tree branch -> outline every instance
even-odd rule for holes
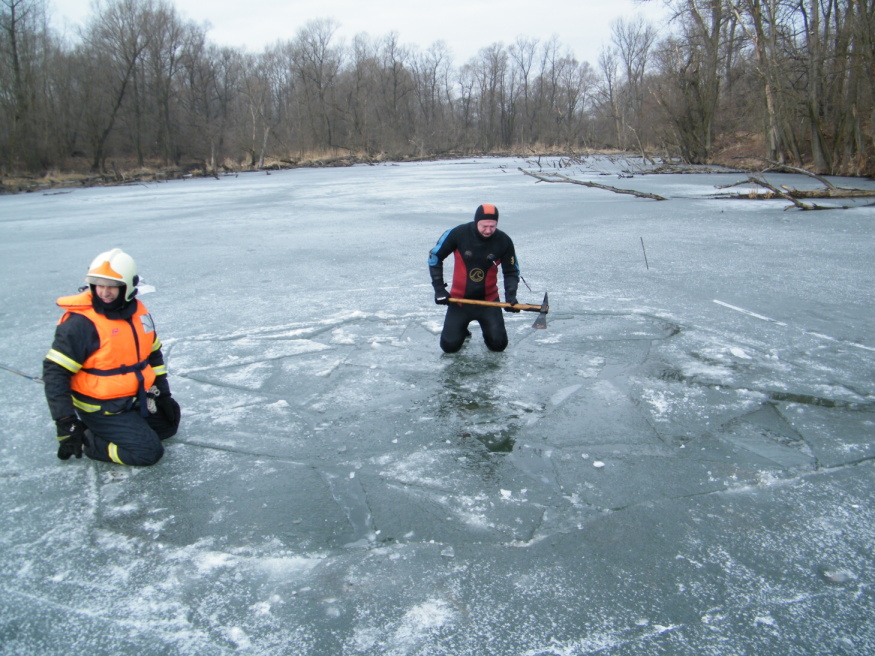
[[[828,180],[817,174],[802,168],[795,167],[780,163],[764,157],[758,156],[739,156],[732,159],[751,159],[763,161],[769,164],[772,169],[782,170],[792,172],[809,176],[816,179],[829,189],[836,189],[835,185]]]
[[[632,195],[641,198],[646,198],[656,200],[667,200],[666,198],[653,194],[625,189],[621,189],[592,182],[577,180],[561,174],[556,173],[548,174],[539,174],[524,170],[522,167],[517,169],[524,174],[535,178],[540,181],[552,183],[569,183],[574,184],[611,191],[615,193]]]

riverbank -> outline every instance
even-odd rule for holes
[[[649,159],[651,165],[659,167],[660,172],[693,172],[714,170],[707,166],[692,166],[683,164],[680,160],[659,155],[615,150],[589,150],[584,152],[550,151],[538,152],[499,151],[486,153],[454,152],[423,156],[404,156],[396,157],[349,154],[324,153],[292,159],[266,159],[263,165],[240,165],[227,162],[217,169],[208,168],[203,162],[192,162],[178,166],[162,166],[158,163],[141,167],[132,162],[111,162],[108,172],[96,173],[85,167],[73,167],[63,170],[49,170],[39,174],[18,173],[0,177],[0,195],[57,190],[61,193],[65,190],[75,188],[162,182],[192,178],[220,177],[246,173],[308,168],[345,167],[364,164],[371,165],[435,161],[481,157],[515,157],[540,163],[542,158],[560,158],[569,166],[582,163],[589,157],[627,158],[631,161]],[[768,166],[762,158],[749,155],[751,151],[735,146],[715,155],[709,166],[748,172],[759,171]],[[647,172],[644,167],[636,171],[630,170],[630,174]]]
[[[161,182],[194,178],[216,177],[245,173],[307,168],[345,167],[364,164],[371,165],[434,161],[480,157],[516,157],[540,162],[541,158],[563,158],[571,165],[592,156],[625,157],[633,159],[642,157],[639,153],[610,150],[591,150],[584,152],[574,152],[554,150],[521,152],[516,151],[480,153],[464,152],[452,152],[423,156],[371,156],[360,154],[346,154],[326,153],[306,155],[296,159],[266,159],[263,165],[242,165],[227,162],[215,169],[209,168],[202,162],[191,162],[178,166],[163,166],[156,162],[142,168],[133,162],[112,161],[105,173],[95,173],[85,166],[48,170],[38,174],[17,173],[0,177],[0,194],[30,193],[51,190],[62,190],[74,188]],[[661,157],[651,155],[657,162]],[[734,168],[745,168],[735,163]]]

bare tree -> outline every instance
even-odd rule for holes
[[[89,69],[85,82],[89,89],[88,97],[91,101],[91,110],[87,116],[92,148],[92,170],[105,171],[106,149],[108,140],[113,131],[123,102],[126,98],[137,66],[152,36],[148,24],[154,6],[152,0],[114,0],[91,20],[86,30],[84,47],[88,59]]]
[[[784,60],[782,21],[780,0],[742,0],[733,6],[733,10],[739,15],[740,22],[753,46],[756,59],[756,69],[762,81],[767,118],[767,143],[766,158],[785,163],[789,156],[798,163],[800,159],[797,150],[794,146],[787,122],[786,102],[782,89],[784,81],[781,65]]]
[[[452,120],[452,109],[453,91],[450,83],[451,57],[445,42],[437,41],[425,52],[414,56],[412,64],[412,70],[419,113],[416,131],[416,139],[420,155],[424,155],[431,150],[441,152],[451,147],[453,141]]]
[[[519,37],[516,42],[509,47],[508,55],[516,73],[517,86],[522,116],[521,127],[517,137],[522,145],[527,145],[537,138],[535,127],[538,115],[536,99],[533,87],[534,64],[538,46],[538,40]]]
[[[723,38],[726,33],[727,18],[731,15],[723,0],[678,0],[675,5],[679,36],[667,38],[658,49],[656,59],[659,64],[659,74],[655,81],[654,97],[662,109],[683,158],[691,163],[704,163],[708,161],[713,147],[720,96],[721,54],[725,51]]]
[[[456,114],[463,146],[468,149],[476,147],[478,141],[475,121],[477,97],[475,91],[477,84],[476,68],[473,59],[460,68],[457,75],[457,84],[459,95],[456,101],[457,110]]]
[[[146,74],[145,90],[149,97],[153,119],[150,133],[154,134],[154,142],[164,163],[179,163],[181,152],[178,132],[181,128],[177,115],[178,110],[175,91],[178,87],[178,77],[181,72],[181,61],[187,40],[199,37],[199,29],[180,20],[174,8],[165,0],[158,0],[148,17],[148,28],[151,33],[141,62]],[[138,143],[138,156],[142,159],[142,148]]]
[[[400,45],[398,33],[391,32],[381,40],[378,50],[379,72],[379,85],[378,90],[381,101],[380,120],[383,144],[390,150],[399,153],[405,151],[414,136],[413,112],[412,103],[415,86],[411,72],[407,65],[410,58],[409,50]]]
[[[597,76],[588,62],[579,63],[573,59],[565,59],[558,75],[559,92],[557,98],[556,120],[557,126],[557,136],[559,144],[575,151],[585,136],[586,112],[589,101],[590,94],[597,81]]]
[[[841,93],[833,95],[834,100],[829,106],[840,110],[842,117],[835,122],[841,127],[835,133],[836,149],[840,154],[840,161],[831,167],[834,172],[858,175],[870,174],[875,168],[875,0],[848,0],[842,23],[836,17],[836,47],[829,49],[835,53],[837,62],[847,61],[847,69],[841,76],[839,66],[833,66],[833,74],[827,74],[830,80],[839,79],[843,81]],[[838,14],[841,4],[837,2],[833,13]]]
[[[375,155],[381,143],[377,135],[377,129],[374,109],[377,103],[374,93],[377,86],[377,47],[367,34],[359,34],[353,39],[349,63],[349,67],[342,77],[340,88],[343,112],[346,122],[350,150],[362,150],[370,156]]]
[[[624,123],[635,132],[637,138],[646,138],[642,129],[645,123],[645,118],[642,112],[645,104],[645,77],[650,61],[650,55],[656,39],[656,30],[639,16],[629,20],[621,18],[613,22],[611,39],[625,74],[620,93],[622,110],[626,117]]]
[[[600,105],[604,114],[608,116],[613,128],[613,137],[618,148],[625,148],[625,114],[621,107],[621,98],[619,72],[619,65],[615,50],[603,48],[599,57],[599,65],[601,72],[601,82],[598,92]]]
[[[5,140],[8,145],[6,156],[0,159],[13,168],[18,162],[31,171],[43,165],[46,157],[44,149],[39,146],[35,112],[39,85],[38,76],[42,75],[45,53],[40,42],[44,30],[41,24],[45,19],[45,8],[43,0],[0,0],[0,106],[5,117]]]
[[[335,126],[338,116],[335,82],[341,69],[343,54],[341,47],[335,46],[332,42],[339,25],[333,20],[318,20],[310,22],[299,31],[294,43],[296,72],[303,95],[304,109],[311,133],[311,146],[331,148],[335,146]]]
[[[495,43],[480,50],[479,55],[473,62],[473,69],[479,94],[477,106],[478,123],[484,149],[490,150],[498,146],[508,145],[506,139],[506,131],[502,129],[507,117],[505,88],[508,60],[502,44]]]

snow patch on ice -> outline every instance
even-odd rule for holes
[[[229,554],[218,552],[203,552],[194,554],[193,563],[200,574],[206,574],[217,569],[226,568],[233,568],[236,564],[236,559]]]
[[[761,624],[769,626],[775,626],[776,624],[775,620],[769,615],[760,615],[755,618],[754,621],[755,624]]]
[[[118,516],[124,515],[136,512],[139,510],[139,506],[134,503],[129,503],[120,505],[106,507],[103,511],[107,517]]]
[[[744,350],[738,347],[731,347],[729,350],[732,355],[738,358],[743,359],[752,359]]]
[[[269,574],[273,577],[285,577],[302,575],[308,573],[323,560],[316,557],[292,556],[284,557],[262,557],[254,560],[254,566],[259,569]]]
[[[673,402],[668,394],[665,392],[652,389],[642,390],[641,396],[642,400],[646,402],[653,409],[654,415],[654,419],[657,421],[665,422],[670,420],[669,413],[672,407]]]
[[[459,519],[468,525],[477,528],[493,528],[495,525],[489,515],[492,505],[488,497],[485,493],[472,496],[455,497],[452,501],[444,497],[444,501]]]
[[[422,649],[429,640],[433,639],[434,634],[457,621],[459,614],[450,604],[441,599],[428,599],[408,609],[399,619],[393,620],[382,626],[369,625],[356,627],[348,644],[350,648],[356,652],[375,652],[388,656],[405,656],[415,653],[428,653],[429,649]]]
[[[388,464],[388,466],[380,472],[380,476],[397,479],[397,481],[411,485],[445,489],[455,489],[457,482],[448,476],[439,477],[434,475],[439,452],[427,451],[420,451],[408,454],[405,458]]]
[[[394,647],[391,653],[402,653],[407,654],[412,646],[453,621],[457,614],[447,602],[439,599],[431,599],[412,608],[406,612],[392,636],[391,641]]]
[[[251,648],[252,644],[248,635],[239,627],[232,627],[226,630],[227,639],[234,644],[237,649],[247,650]]]
[[[339,328],[332,331],[331,336],[331,343],[336,344],[349,345],[353,345],[356,343],[355,338],[352,334],[341,328]]]
[[[573,641],[559,641],[553,638],[548,645],[520,652],[524,656],[577,656],[581,654],[595,653],[642,641],[681,628],[681,625],[666,625],[654,624],[640,634],[636,631],[635,637],[631,639],[626,631],[607,631],[595,632],[582,639]],[[647,653],[646,649],[642,647],[639,653]]]

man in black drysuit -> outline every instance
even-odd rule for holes
[[[448,305],[440,341],[441,349],[447,353],[458,352],[469,335],[468,324],[473,321],[479,322],[486,346],[493,351],[502,351],[508,346],[508,339],[500,307],[450,303],[449,298],[495,301],[499,300],[497,281],[499,266],[502,270],[506,303],[517,305],[517,292],[520,276],[513,243],[507,234],[497,229],[499,211],[493,204],[482,204],[476,210],[473,222],[460,225],[445,232],[429,253],[428,262],[437,305]],[[448,292],[443,278],[443,260],[452,253],[455,257],[452,284]],[[509,312],[520,312],[513,308],[504,308]]]

